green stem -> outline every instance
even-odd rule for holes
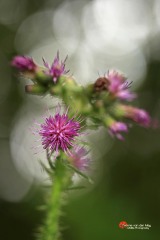
[[[42,240],[58,240],[60,236],[59,217],[60,219],[61,212],[61,208],[64,203],[64,197],[65,193],[64,192],[70,182],[70,175],[67,169],[60,158],[60,157],[56,159],[55,172],[53,178],[53,185],[51,189],[50,197],[48,203],[47,210],[46,219],[43,226],[42,225],[42,230],[39,239]]]

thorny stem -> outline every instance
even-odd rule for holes
[[[65,191],[68,186],[70,183],[70,176],[71,176],[68,170],[63,163],[61,158],[59,156],[56,160],[55,168],[55,172],[52,181],[53,179],[53,185],[52,183],[51,191],[48,203],[47,208],[46,218],[44,224],[43,224],[41,232],[39,236],[39,240],[58,240],[60,239],[60,235],[59,220],[61,213],[61,207],[63,206],[65,198]]]

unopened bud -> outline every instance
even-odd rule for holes
[[[36,84],[38,85],[26,85],[25,87],[25,91],[28,93],[32,94],[36,94],[40,95],[46,93],[47,89],[43,86]]]
[[[119,105],[119,112],[120,112],[124,115],[122,116],[130,119],[134,121],[140,125],[144,127],[149,127],[151,122],[151,118],[147,111],[132,106],[126,105]]]
[[[29,71],[34,72],[36,70],[37,66],[33,60],[32,58],[25,56],[16,56],[12,59],[11,64],[11,65],[21,71]]]
[[[96,92],[107,91],[108,90],[109,80],[105,77],[101,77],[97,79],[94,85],[94,91]]]
[[[52,78],[50,76],[46,75],[45,70],[44,72],[44,68],[41,68],[39,67],[36,72],[36,74],[35,78],[38,83],[47,84],[45,83],[52,82]]]

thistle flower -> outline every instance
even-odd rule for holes
[[[25,56],[15,56],[12,61],[11,64],[14,67],[21,71],[35,71],[36,67],[37,67],[32,58]]]
[[[149,115],[145,110],[137,108],[131,106],[127,106],[123,105],[119,107],[124,111],[123,116],[128,118],[131,119],[136,122],[140,125],[144,127],[149,127],[151,122],[151,119]]]
[[[81,171],[83,171],[87,170],[90,160],[91,159],[87,158],[88,151],[83,147],[77,146],[75,147],[74,147],[70,155],[72,164],[78,169]]]
[[[69,148],[73,146],[74,146],[74,141],[76,137],[80,135],[80,128],[81,130],[80,123],[76,121],[74,117],[70,119],[67,114],[67,112],[62,114],[58,113],[57,113],[53,116],[49,115],[51,116],[45,118],[45,122],[42,124],[40,124],[40,129],[38,133],[42,138],[41,137],[42,144],[44,149],[48,149],[52,152],[53,151],[59,152],[57,151],[62,150],[66,152],[68,151],[69,153]]]
[[[66,56],[65,60],[60,62],[59,56],[59,52],[57,52],[57,56],[55,57],[53,62],[51,66],[43,59],[44,65],[47,69],[47,71],[45,71],[45,73],[53,78],[53,81],[55,84],[60,76],[65,74],[69,72],[69,70],[65,70],[65,63],[67,59],[67,58]]]
[[[128,132],[128,128],[127,124],[126,124],[122,122],[115,121],[111,123],[109,127],[108,131],[111,136],[115,136],[120,140],[124,140],[124,138],[121,133],[122,132]]]
[[[108,72],[108,73],[105,77],[107,78],[109,82],[108,87],[108,91],[114,96],[122,100],[132,101],[136,96],[135,94],[130,92],[129,89],[129,88],[131,84],[127,80],[126,82],[126,77],[122,74],[114,70],[112,70]]]

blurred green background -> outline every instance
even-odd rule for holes
[[[41,187],[46,178],[40,169],[37,159],[31,149],[33,141],[29,128],[34,118],[41,116],[47,103],[51,105],[57,101],[48,97],[43,98],[24,95],[24,81],[18,80],[10,66],[10,60],[16,54],[26,54],[32,56],[38,63],[42,64],[42,56],[51,62],[59,48],[62,58],[69,54],[67,66],[82,85],[95,81],[99,71],[101,75],[109,68],[116,68],[126,73],[133,82],[133,89],[138,92],[139,98],[136,103],[150,112],[153,119],[160,119],[160,12],[160,0],[112,0],[55,1],[49,0],[45,1],[29,0],[0,0],[0,7],[0,150],[0,240],[30,240],[35,239],[35,230],[40,224],[43,218],[43,213],[37,209],[44,201],[46,188]],[[160,131],[157,125],[154,129],[144,129],[136,126],[131,129],[124,142],[120,142],[109,137],[107,131],[103,129],[94,133],[90,140],[93,147],[93,174],[96,178],[95,185],[85,192],[70,196],[69,204],[63,208],[66,214],[62,216],[63,234],[64,239],[75,240],[138,239],[157,239],[160,233]],[[119,221],[125,221],[130,224],[151,224],[151,230],[123,230],[118,227]]]

